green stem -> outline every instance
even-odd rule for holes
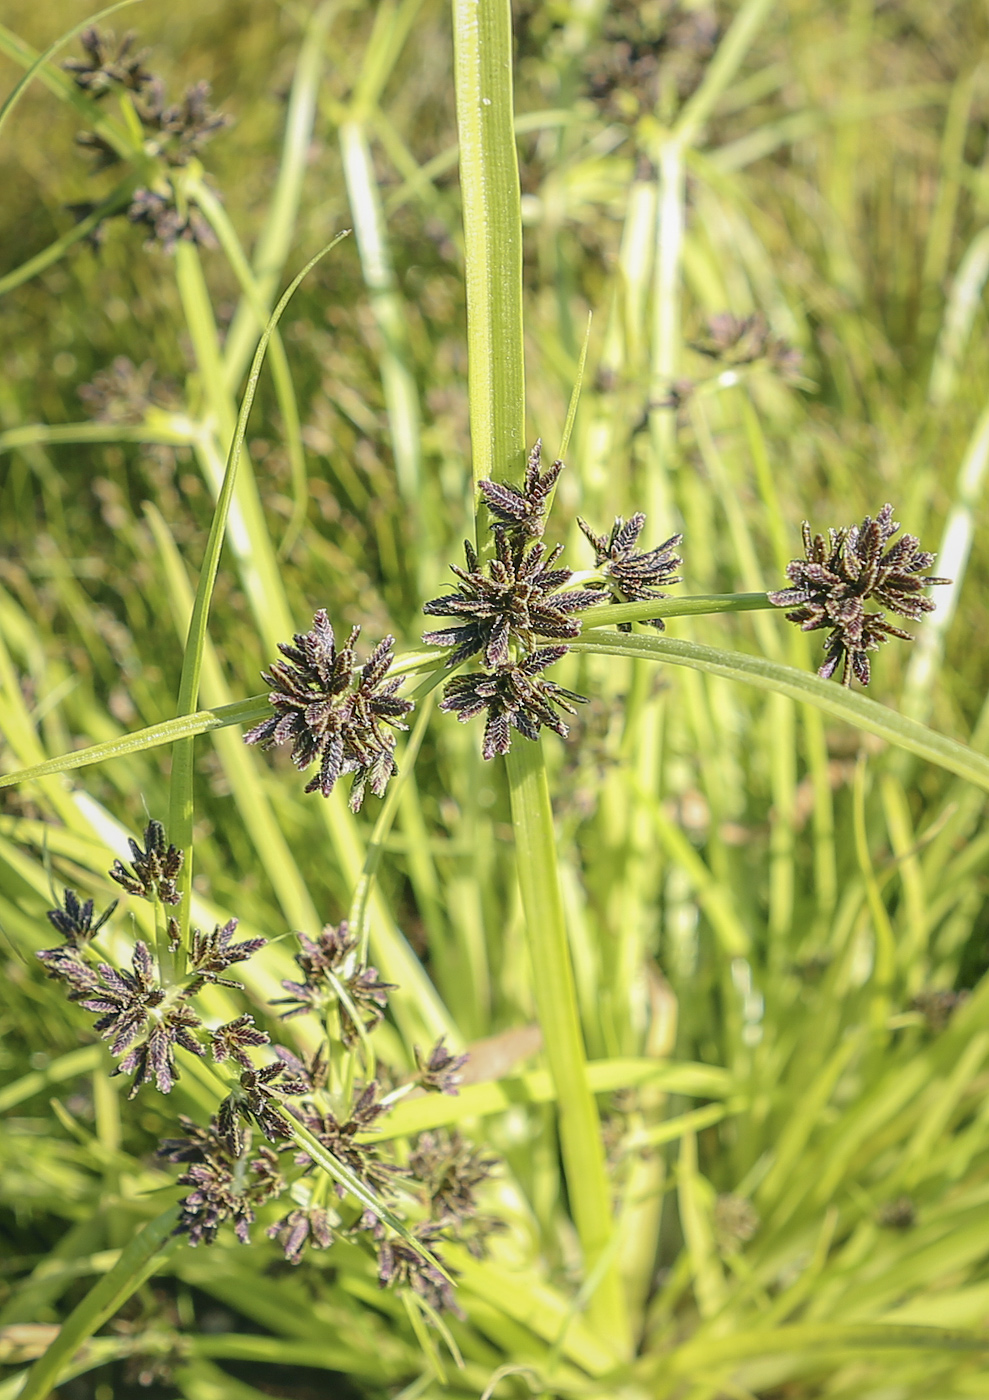
[[[696,595],[622,604],[605,605],[589,609],[581,615],[584,628],[616,625],[624,622],[647,621],[655,617],[663,618],[770,609],[774,606],[764,592],[717,595]]]
[[[520,194],[513,117],[511,12],[508,0],[454,0],[454,60],[465,244],[465,271],[468,329],[470,418],[473,480],[520,478],[525,462],[525,404],[522,305],[522,250]],[[477,522],[479,532],[485,523],[483,508]]]
[[[621,635],[601,632],[577,639],[569,645],[573,652],[595,652],[602,655],[644,657],[692,668],[782,694],[808,704],[858,728],[871,732],[891,743],[955,773],[989,790],[989,761],[984,756],[859,693],[834,682],[764,658],[670,638],[641,635]]]
[[[465,240],[470,418],[474,480],[519,480],[525,461],[525,406],[520,193],[513,116],[511,9],[509,0],[453,0],[456,95]],[[596,1103],[590,1090],[560,890],[553,819],[541,745],[519,741],[507,758],[516,853],[539,1016],[551,1072],[558,1092],[564,1164],[570,1201],[584,1253],[585,1278],[590,1275],[606,1250],[614,1228]],[[618,1268],[613,1261],[602,1273],[588,1309],[594,1325],[620,1355],[629,1353],[630,1329]],[[483,509],[477,519],[479,553],[492,552]]]
[[[549,1067],[559,1105],[560,1142],[571,1207],[584,1253],[584,1274],[588,1277],[607,1250],[614,1230],[597,1107],[590,1085],[556,862],[556,840],[542,746],[517,740],[507,758],[519,882],[528,933],[534,992]],[[629,1335],[620,1283],[615,1266],[606,1269],[590,1302],[590,1317],[620,1351],[628,1351]]]

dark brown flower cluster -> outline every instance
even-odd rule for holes
[[[198,210],[177,199],[171,172],[187,165],[230,119],[210,108],[210,84],[200,81],[189,88],[179,102],[169,102],[162,79],[143,66],[149,49],[134,50],[135,35],[128,32],[118,44],[111,32],[91,27],[80,36],[85,58],[66,60],[62,65],[80,89],[97,100],[113,90],[130,92],[132,109],[142,128],[142,152],[158,162],[156,178],[135,191],[125,212],[132,223],[144,225],[149,231],[148,242],[170,252],[180,239],[212,247],[217,243],[210,227]],[[80,132],[78,143],[96,153],[97,169],[104,169],[120,160],[119,152],[97,132]],[[92,212],[94,204],[72,206],[80,218]]]
[[[262,678],[272,687],[269,699],[276,713],[246,734],[245,741],[266,748],[291,742],[293,763],[302,771],[318,761],[319,770],[304,790],[328,797],[342,774],[354,773],[350,804],[355,813],[361,807],[368,783],[374,795],[381,797],[390,778],[398,771],[394,759],[395,738],[392,729],[407,729],[402,717],[413,709],[413,703],[396,695],[401,680],[388,678],[394,639],[388,635],[375,647],[364,666],[358,669],[355,644],[361,628],[354,628],[345,646],[337,648],[334,630],[323,608],[314,615],[312,631],[294,636],[294,644],[279,643],[285,661],[275,661]]]
[[[566,738],[570,729],[558,714],[559,709],[572,715],[577,713],[574,705],[586,702],[584,697],[544,678],[541,673],[564,656],[568,648],[562,647],[538,649],[521,662],[504,666],[493,672],[475,672],[453,678],[446,686],[441,707],[457,714],[457,719],[464,723],[483,712],[487,715],[481,753],[486,760],[508,752],[511,745],[511,732],[514,728],[527,739],[536,740],[543,726]]]
[[[129,1097],[133,1097],[144,1083],[154,1083],[161,1093],[169,1093],[178,1077],[173,1056],[177,1045],[201,1057],[205,1052],[193,1033],[202,1023],[186,1003],[187,991],[166,989],[160,982],[151,952],[143,940],[136,941],[130,970],[119,970],[102,961],[95,968],[72,946],[38,953],[49,974],[66,984],[69,998],[98,1016],[93,1028],[110,1043],[111,1054],[122,1058],[114,1073],[135,1073]]]
[[[374,1029],[384,1016],[388,993],[394,986],[381,980],[377,969],[368,965],[359,966],[356,959],[357,939],[351,935],[347,921],[337,926],[326,925],[314,940],[299,932],[301,949],[295,959],[303,975],[303,981],[285,980],[282,985],[288,996],[274,1000],[272,1004],[287,1007],[281,1014],[282,1019],[288,1019],[306,1012],[320,1012],[331,1006],[338,1008],[341,1040],[348,1049],[353,1049],[364,1034]]]
[[[149,360],[136,367],[127,356],[117,356],[108,369],[97,372],[90,383],[81,385],[77,392],[95,421],[116,424],[137,424],[143,422],[150,409],[175,407],[177,400],[174,390],[157,379],[154,363]]]
[[[137,940],[127,969],[97,959],[94,943],[115,906],[97,916],[93,902],[68,889],[48,919],[64,938],[62,946],[38,954],[50,976],[64,983],[68,997],[96,1016],[94,1028],[120,1062],[115,1072],[133,1074],[131,1097],[146,1083],[167,1094],[177,1081],[176,1051],[213,1058],[230,1089],[205,1128],[181,1117],[183,1136],[164,1140],[158,1155],[184,1168],[177,1182],[188,1190],[181,1202],[178,1229],[194,1246],[213,1243],[226,1222],[245,1244],[259,1209],[292,1188],[293,1208],[266,1227],[290,1263],[300,1264],[308,1248],[327,1249],[338,1239],[363,1240],[376,1256],[379,1286],[408,1289],[419,1299],[427,1318],[435,1308],[458,1313],[450,1273],[436,1251],[445,1239],[455,1239],[480,1257],[499,1222],[478,1213],[475,1194],[496,1163],[455,1134],[423,1134],[403,1166],[377,1127],[389,1104],[376,1079],[356,1086],[342,1112],[339,1085],[330,1086],[328,1043],[303,1058],[283,1046],[274,1046],[274,1058],[259,1066],[253,1056],[271,1042],[248,1012],[208,1029],[188,1003],[205,986],[241,987],[228,973],[263,946],[263,938],[236,939],[236,918],[207,932],[192,929],[182,976],[170,968],[163,974],[146,942]],[[342,1038],[350,1048],[383,1018],[391,986],[357,958],[358,942],[344,923],[325,927],[314,939],[303,935],[297,960],[303,981],[285,983],[289,1016],[335,1002],[341,1013]],[[149,823],[142,847],[132,841],[133,869],[112,872],[131,892],[155,899],[182,863],[159,823]],[[426,1055],[416,1048],[417,1083],[436,1092],[455,1094],[466,1056],[450,1049],[442,1036]],[[360,1182],[351,1195],[344,1182]]]
[[[484,1256],[488,1237],[505,1229],[504,1221],[479,1213],[476,1196],[480,1186],[491,1177],[498,1165],[497,1159],[477,1148],[455,1131],[438,1130],[421,1133],[408,1162],[410,1172],[421,1185],[432,1222],[465,1246],[477,1259]]]
[[[428,601],[422,610],[428,615],[455,618],[456,625],[423,634],[425,643],[452,648],[447,664],[456,666],[478,654],[485,669],[454,677],[446,686],[441,706],[464,723],[483,712],[487,715],[482,750],[485,759],[509,753],[513,729],[534,741],[544,726],[565,737],[569,731],[559,712],[571,713],[584,698],[545,679],[541,673],[567,653],[567,645],[538,648],[538,639],[569,640],[580,635],[579,613],[600,600],[592,589],[565,589],[573,576],[569,569],[555,567],[563,548],[558,546],[547,555],[541,542],[549,500],[564,464],[557,459],[544,473],[541,468],[541,442],[537,442],[529,457],[521,487],[489,481],[480,482],[480,492],[492,518],[496,557],[483,564],[469,543],[465,543],[467,568],[451,567],[460,584],[452,593]]]
[[[717,360],[727,366],[742,366],[765,360],[767,366],[787,381],[799,378],[802,362],[801,352],[782,338],[773,333],[765,316],[759,311],[743,318],[724,311],[708,318],[706,332],[691,342],[691,348],[709,358]]]
[[[93,939],[111,916],[117,907],[117,901],[113,901],[94,922],[95,903],[91,898],[82,903],[73,890],[65,889],[63,897],[63,907],[48,912],[47,916],[50,922],[72,948],[81,949]]]
[[[552,568],[563,551],[560,545],[544,558],[544,546],[538,543],[526,548],[522,527],[516,532],[496,527],[496,558],[482,568],[470,543],[464,542],[468,568],[450,567],[462,584],[453,593],[428,601],[422,610],[428,615],[460,618],[459,625],[422,634],[427,644],[453,648],[447,664],[454,666],[479,653],[489,669],[507,665],[514,651],[523,655],[532,650],[536,638],[571,639],[580,634],[580,622],[571,615],[593,605],[600,600],[588,590],[559,592],[571,579],[571,570]]]
[[[565,463],[557,458],[544,473],[541,469],[541,438],[535,444],[528,458],[522,488],[506,483],[498,483],[488,480],[478,483],[482,497],[498,528],[537,538],[541,536],[545,527],[545,519],[551,496]]]
[[[365,1206],[350,1226],[344,1226],[343,1203],[339,1210],[320,1202],[314,1189],[308,1200],[268,1227],[267,1236],[278,1241],[289,1263],[300,1264],[307,1248],[326,1249],[338,1238],[363,1238],[376,1254],[380,1287],[408,1287],[432,1308],[458,1312],[448,1271],[437,1251],[445,1238],[464,1243],[478,1258],[483,1254],[488,1237],[503,1227],[500,1221],[477,1214],[476,1191],[492,1172],[497,1163],[456,1134],[430,1133],[421,1135],[405,1167],[388,1157],[384,1143],[369,1138],[385,1109],[376,1080],[357,1088],[346,1118],[332,1110],[320,1088],[325,1081],[325,1066],[308,1066],[281,1047],[279,1057],[298,1079],[309,1084],[292,1114],[334,1160],[360,1180],[365,1188],[381,1202],[381,1212]],[[404,1215],[403,1198],[417,1199],[422,1217],[406,1224],[411,1239],[387,1229],[381,1217],[390,1212]],[[293,1160],[303,1173],[292,1192],[297,1201],[306,1201],[304,1181],[314,1175],[317,1165],[309,1151],[299,1143]],[[338,1181],[333,1189],[342,1204],[348,1192]]]
[[[216,925],[209,935],[197,929],[192,930],[188,964],[194,974],[192,990],[197,991],[201,985],[208,983],[238,989],[243,987],[242,983],[224,975],[232,964],[246,960],[265,946],[266,940],[260,937],[236,943],[233,940],[239,921],[235,917],[222,926]]]
[[[966,990],[957,991],[947,988],[927,988],[917,993],[910,1002],[910,1009],[919,1012],[923,1017],[927,1030],[934,1034],[939,1034],[944,1031],[950,1022],[955,1012],[969,1000],[971,994]]]
[[[145,849],[131,838],[127,838],[132,855],[132,871],[119,860],[115,861],[109,873],[111,878],[130,894],[169,905],[176,905],[182,899],[175,882],[184,862],[184,853],[167,841],[164,828],[160,822],[152,820],[147,823],[144,835]]]
[[[416,1045],[415,1054],[418,1073],[417,1080],[419,1086],[427,1090],[454,1096],[458,1095],[458,1088],[462,1077],[460,1072],[470,1057],[466,1054],[456,1055],[445,1045],[445,1036],[441,1036],[426,1056]]]
[[[153,74],[143,66],[150,49],[135,49],[137,34],[129,30],[118,42],[112,30],[102,31],[93,25],[82,32],[79,42],[84,52],[84,58],[64,60],[61,67],[71,74],[76,85],[90,97],[98,98],[117,86],[138,93],[153,82]]]
[[[92,943],[116,908],[116,901],[97,918],[91,898],[83,903],[73,891],[65,890],[62,907],[49,911],[48,919],[66,941],[59,947],[41,950],[37,955],[50,977],[63,983],[68,998],[96,1016],[94,1028],[120,1062],[114,1073],[134,1074],[130,1098],[145,1084],[152,1083],[163,1093],[169,1093],[178,1077],[174,1054],[179,1047],[201,1058],[209,1050],[216,1062],[235,1059],[245,1075],[254,1071],[246,1050],[267,1043],[268,1036],[256,1029],[250,1016],[243,1016],[209,1033],[188,1002],[207,983],[238,989],[243,985],[226,974],[231,966],[250,957],[265,944],[261,937],[235,942],[236,918],[206,934],[198,929],[191,930],[187,973],[179,980],[164,980],[149,946],[140,938],[135,944],[129,968],[118,968],[96,957]],[[131,894],[173,906],[182,900],[175,881],[183,863],[183,852],[168,842],[163,825],[152,819],[145,828],[143,848],[131,839],[132,868],[117,860],[108,874]],[[178,949],[179,924],[169,918],[170,952]]]
[[[870,678],[869,654],[891,637],[912,640],[911,634],[889,622],[883,611],[867,612],[864,605],[870,600],[898,615],[917,621],[936,604],[922,593],[928,586],[948,584],[950,580],[927,576],[936,556],[920,549],[918,538],[908,534],[891,544],[901,525],[893,520],[893,506],[886,503],[875,519],[866,516],[861,525],[829,530],[827,541],[822,535],[812,536],[808,522],[802,524],[806,559],[791,561],[786,571],[792,586],[767,595],[775,606],[788,609],[786,617],[806,631],[830,628],[826,644],[826,658],[818,673],[828,679],[841,667],[841,684],[850,687],[853,676],[866,686]]]
[[[709,4],[692,5],[677,0],[613,0],[603,17],[600,41],[590,49],[585,66],[589,95],[607,119],[630,122],[660,106],[667,113],[695,89],[718,40],[718,23],[714,7]]]
[[[595,565],[603,575],[602,589],[608,589],[615,603],[641,601],[666,597],[665,588],[681,581],[675,572],[683,562],[674,552],[683,539],[682,533],[672,536],[663,544],[649,551],[637,552],[636,545],[646,520],[645,514],[638,512],[627,521],[617,516],[609,536],[595,534],[579,516],[578,525],[595,550]],[[664,630],[662,618],[650,619],[649,625]],[[631,632],[631,623],[618,623],[618,631]]]
[[[285,1184],[280,1172],[277,1152],[264,1145],[252,1154],[249,1143],[241,1143],[239,1151],[231,1151],[229,1137],[220,1130],[216,1117],[205,1130],[183,1115],[180,1119],[186,1138],[164,1140],[158,1154],[165,1160],[189,1165],[178,1178],[179,1183],[193,1188],[182,1202],[178,1233],[186,1234],[192,1247],[215,1242],[220,1225],[229,1220],[233,1222],[238,1239],[243,1243],[249,1243],[249,1226],[254,1222],[256,1209],[283,1192]]]
[[[342,1113],[338,1093],[330,1093],[327,1046],[304,1058],[282,1046],[274,1046],[275,1060],[258,1068],[250,1053],[269,1041],[247,1013],[207,1034],[214,1061],[237,1065],[239,1078],[205,1129],[182,1117],[184,1136],[163,1141],[158,1154],[184,1167],[178,1184],[191,1188],[181,1203],[179,1230],[194,1245],[213,1243],[223,1223],[231,1222],[239,1239],[246,1243],[258,1209],[291,1189],[293,1207],[265,1227],[291,1264],[300,1264],[309,1249],[328,1250],[337,1239],[361,1240],[375,1253],[379,1286],[409,1289],[429,1309],[445,1309],[459,1315],[450,1274],[436,1250],[452,1238],[480,1257],[502,1222],[478,1213],[476,1193],[497,1162],[454,1133],[423,1133],[403,1166],[376,1130],[387,1107],[377,1080],[357,1085]],[[352,1005],[380,1019],[389,987],[366,967],[362,983],[354,957],[358,945],[345,924],[325,927],[316,939],[303,937],[298,962],[306,982],[293,984],[302,1010],[310,1005],[309,992],[327,979],[347,988]],[[191,979],[200,987],[207,972],[219,982],[230,963],[241,959],[256,940],[233,943],[234,920],[206,936],[197,933],[193,939]],[[416,1050],[420,1084],[453,1094],[467,1056],[454,1054],[441,1037],[427,1056]],[[131,1014],[136,1023],[138,994],[154,1001],[155,987],[145,949],[140,955],[130,1002],[118,1011],[115,1025]],[[361,1182],[359,1208],[337,1175],[328,1185],[324,1154],[333,1159],[342,1177]],[[65,901],[71,926],[92,926],[92,912]],[[259,1130],[267,1142],[255,1149],[251,1142]]]

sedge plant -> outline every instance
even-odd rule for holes
[[[81,55],[58,67],[4,29],[1,47],[86,120],[86,146],[120,179],[48,248],[0,280],[11,294],[125,213],[172,281],[192,363],[180,392],[124,360],[88,387],[95,423],[9,428],[1,446],[24,456],[54,511],[48,449],[73,442],[154,446],[162,484],[193,463],[209,493],[205,538],[194,554],[165,485],[137,523],[110,489],[104,503],[135,558],[150,543],[170,614],[149,633],[180,639],[172,712],[135,684],[107,720],[91,702],[72,721],[92,742],[69,745],[58,692],[12,577],[0,600],[4,789],[23,794],[2,819],[3,931],[18,955],[11,1019],[38,1061],[0,1089],[6,1112],[87,1075],[88,1094],[50,1100],[56,1124],[31,1201],[72,1200],[71,1224],[44,1259],[16,1255],[0,1319],[1,1394],[35,1399],[112,1363],[188,1396],[257,1395],[249,1367],[312,1368],[366,1395],[733,1395],[979,1392],[986,1263],[983,983],[972,969],[987,724],[980,717],[967,744],[929,725],[914,673],[902,709],[865,696],[873,663],[919,632],[928,676],[944,636],[928,585],[956,592],[966,561],[949,539],[936,560],[879,494],[859,512],[789,533],[764,419],[791,393],[811,390],[792,342],[759,310],[713,310],[688,330],[685,300],[721,295],[718,239],[739,231],[752,284],[774,288],[732,175],[752,156],[729,141],[703,152],[714,115],[776,89],[763,41],[773,7],[746,0],[724,22],[703,7],[568,7],[559,21],[525,17],[562,100],[583,82],[595,135],[583,151],[573,106],[531,124],[559,161],[541,185],[540,251],[563,303],[554,350],[538,317],[532,339],[564,382],[556,457],[527,429],[525,248],[514,91],[512,14],[506,0],[454,0],[450,30],[462,231],[433,183],[448,156],[418,165],[384,110],[384,95],[426,6],[406,0],[369,14],[362,74],[350,89],[332,4],[305,15],[276,189],[254,254],[248,255],[204,165],[203,147],[225,129],[202,82],[171,103],[136,40],[85,29]],[[320,103],[337,141],[377,343],[378,386],[404,530],[382,516],[359,475],[334,458],[335,492],[349,498],[387,578],[371,607],[359,586],[305,603],[331,552],[309,543],[307,583],[292,561],[307,533],[307,437],[281,325],[347,242],[324,247],[275,303],[301,201],[306,155]],[[373,133],[416,197],[438,204],[462,244],[470,462],[442,448],[427,483],[414,353],[385,246],[388,206],[369,153]],[[594,387],[567,299],[566,230],[553,226],[554,179],[592,186],[601,149],[631,181],[615,287]],[[249,422],[266,360],[284,444],[283,538],[272,538]],[[56,569],[61,598],[108,675],[116,664],[71,576]],[[8,1199],[26,1175],[34,1120],[13,1119],[2,1166]],[[239,298],[222,335],[203,257],[216,251]],[[219,650],[219,594],[232,586],[251,643]],[[443,501],[471,537],[442,584]],[[949,189],[930,232],[928,287],[943,264]],[[837,755],[823,720],[879,742]],[[210,814],[234,799],[229,834],[204,826],[204,773]],[[715,630],[750,613],[756,650]],[[956,516],[970,509],[978,444],[969,449]],[[920,831],[910,788],[923,770],[931,803]],[[221,1331],[198,1325],[204,1297],[227,1309]],[[948,141],[967,113],[967,87],[949,105]],[[611,458],[624,450],[633,468],[617,487]],[[746,875],[746,846],[758,850],[766,878]],[[253,662],[269,690],[247,699]],[[333,389],[359,426],[360,403]],[[689,225],[688,174],[701,224]],[[683,572],[699,591],[671,595]]]

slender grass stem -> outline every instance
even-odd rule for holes
[[[520,195],[513,117],[511,12],[508,0],[454,0],[455,75],[464,215],[468,325],[469,399],[474,479],[519,480],[524,459],[525,419]],[[590,1275],[609,1246],[613,1225],[597,1108],[589,1086],[557,868],[554,825],[541,745],[517,743],[507,759],[518,872],[532,965],[536,1001],[550,1067],[559,1096],[561,1142],[570,1201],[584,1253],[585,1277]],[[630,1331],[617,1263],[612,1259],[590,1301],[591,1320],[621,1355],[630,1349]],[[481,552],[491,552],[484,511],[479,509],[476,524]]]

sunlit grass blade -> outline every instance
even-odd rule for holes
[[[270,343],[271,372],[282,423],[292,479],[293,510],[280,547],[280,555],[287,555],[301,532],[308,502],[308,486],[299,412],[290,368],[281,335],[277,328],[272,331]],[[189,181],[189,192],[209,222],[240,285],[242,293],[257,319],[258,328],[263,331],[268,317],[267,306],[232,224],[222,204],[202,180]]]
[[[20,1400],[45,1400],[58,1379],[63,1366],[70,1361],[77,1349],[102,1326],[151,1275],[158,1266],[165,1252],[177,1242],[174,1232],[179,1216],[178,1207],[172,1207],[145,1226],[125,1249],[117,1263],[89,1292],[62,1325],[57,1336],[43,1356],[32,1366],[20,1395]]]
[[[517,1103],[547,1103],[556,1101],[558,1092],[548,1071],[538,1070],[523,1075],[461,1087],[456,1097],[431,1095],[401,1100],[392,1107],[380,1127],[368,1132],[368,1141],[389,1140],[483,1116],[504,1112]],[[651,1060],[643,1058],[589,1061],[586,1066],[587,1083],[594,1094],[602,1094],[647,1084],[684,1097],[723,1098],[733,1092],[733,1082],[727,1070],[697,1063]]]
[[[266,694],[219,707],[177,717],[138,731],[17,770],[0,776],[0,788],[10,786],[171,743],[231,725],[253,724],[264,718],[271,709]]]
[[[843,721],[877,735],[887,741],[989,790],[989,761],[984,756],[852,690],[810,674],[765,659],[685,641],[641,635],[605,637],[597,633],[571,642],[571,650],[617,656],[643,657],[689,667],[779,693],[810,704]]]
[[[241,454],[266,352],[279,320],[295,292],[309,271],[346,236],[340,233],[314,256],[295,277],[280,299],[260,337],[243,397],[221,487],[214,511],[190,620],[176,707],[179,715],[192,714],[198,699],[209,612]],[[187,853],[181,874],[181,889],[188,894],[192,886],[191,844],[193,813],[193,737],[183,737],[174,744],[170,788],[169,839]],[[179,910],[183,939],[188,936],[190,900],[187,896]]]
[[[266,314],[273,301],[294,237],[311,144],[318,91],[324,63],[323,50],[326,31],[337,9],[337,0],[325,0],[310,14],[300,49],[288,102],[285,129],[277,176],[265,222],[254,252],[253,267],[258,289]],[[224,346],[224,378],[229,393],[235,390],[249,361],[256,334],[254,309],[244,295],[235,312]]]
[[[143,0],[116,0],[116,2],[81,21],[64,33],[36,58],[12,90],[0,108],[0,133],[16,104],[39,70],[67,43],[87,28],[93,25],[125,6],[136,3],[143,3]]]
[[[213,731],[216,745],[242,819],[252,838],[257,853],[289,922],[295,929],[316,929],[320,921],[293,854],[276,820],[260,778],[257,757],[244,743],[240,734],[225,728]],[[145,512],[163,560],[180,642],[187,636],[194,598],[183,561],[165,522],[154,506],[146,502]],[[232,703],[215,650],[207,637],[203,657],[203,687],[208,699],[220,705]]]

